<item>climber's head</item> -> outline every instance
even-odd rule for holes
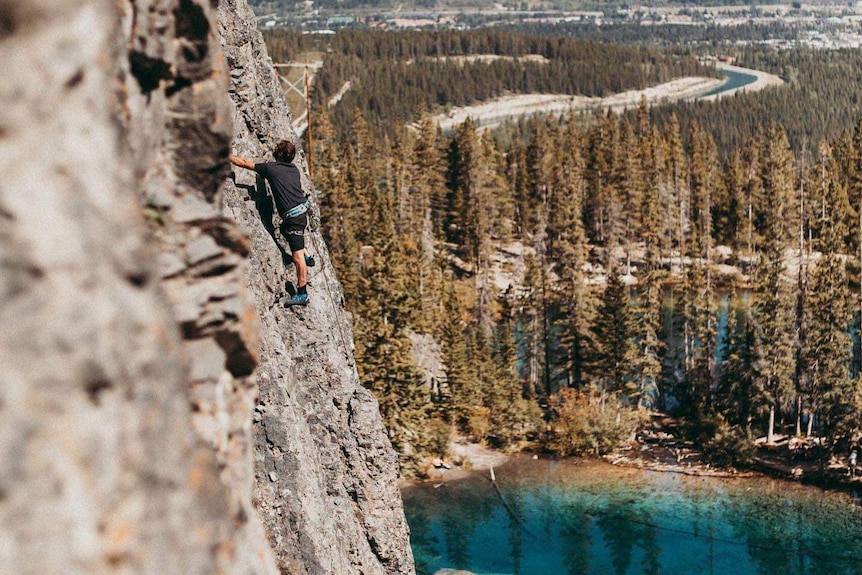
[[[276,161],[288,163],[294,159],[296,152],[296,147],[292,142],[285,140],[281,140],[276,146],[273,154]]]

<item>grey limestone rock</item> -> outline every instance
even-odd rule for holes
[[[132,78],[125,87],[120,79],[128,73],[129,57],[116,1],[6,0],[0,8],[0,54],[5,72],[0,88],[0,318],[0,574],[89,573],[189,573],[240,572],[238,544],[242,539],[234,517],[243,500],[237,485],[220,478],[220,454],[194,431],[188,393],[188,366],[182,337],[156,279],[155,260],[160,248],[152,242],[141,209],[142,173],[171,140],[157,122],[166,118],[167,99],[150,89],[149,102]],[[150,63],[165,65],[176,6],[153,7],[128,4],[129,11],[160,15],[162,33],[150,32]],[[147,125],[130,110],[133,105],[151,106],[153,123]],[[156,208],[146,218],[155,222],[161,213]],[[251,490],[251,474],[243,490]]]
[[[320,236],[309,238],[319,262],[312,275],[310,306],[298,311],[272,307],[287,278],[281,255],[263,224],[248,189],[258,184],[248,173],[229,180],[228,150],[261,159],[280,138],[296,138],[264,46],[244,0],[223,0],[218,10],[208,0],[4,0],[0,7],[0,59],[5,67],[0,89],[0,427],[0,574],[101,573],[204,574],[411,574],[414,570],[397,484],[397,464],[372,396],[358,385],[349,323],[341,308],[341,292]]]
[[[282,570],[291,573],[346,575],[355,574],[412,574],[414,570],[408,532],[397,487],[397,459],[382,424],[376,400],[360,385],[354,363],[351,327],[342,307],[342,294],[320,233],[307,234],[306,241],[318,264],[310,270],[310,304],[303,309],[275,307],[278,287],[294,277],[291,265],[286,266],[252,199],[247,187],[259,186],[250,172],[240,170],[225,188],[225,208],[251,240],[247,285],[255,297],[261,324],[260,366],[259,371],[261,421],[256,430],[256,500]],[[290,128],[291,119],[261,37],[244,0],[223,0],[219,8],[219,24],[233,88],[234,153],[260,161],[271,159],[270,150],[280,139],[298,140]],[[297,161],[303,173],[303,186],[316,202],[301,149]]]

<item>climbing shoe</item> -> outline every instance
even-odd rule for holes
[[[306,254],[305,257],[305,262],[307,267],[313,267],[317,264],[313,256],[311,255]]]
[[[282,300],[284,307],[299,306],[304,306],[308,304],[309,300],[308,295],[304,293],[298,293],[287,299]]]

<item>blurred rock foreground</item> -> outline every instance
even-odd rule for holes
[[[267,205],[251,172],[231,174],[226,158],[229,151],[261,160],[280,138],[296,139],[260,36],[245,0],[3,0],[0,4],[0,266],[0,574],[150,573],[155,574],[410,574],[414,571],[397,480],[397,460],[383,429],[375,400],[357,382],[350,326],[341,308],[341,291],[319,234],[309,238],[318,266],[311,268],[310,305],[302,310],[272,306],[292,275],[264,224]]]

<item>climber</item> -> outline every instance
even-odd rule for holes
[[[245,158],[229,155],[230,162],[236,166],[256,172],[267,180],[272,190],[277,210],[282,219],[281,230],[289,245],[297,274],[296,293],[289,299],[285,301],[285,306],[308,305],[307,287],[308,265],[314,260],[306,255],[304,233],[308,223],[307,214],[309,202],[302,189],[299,169],[292,162],[296,153],[296,147],[291,141],[283,140],[277,144],[273,153],[276,162],[255,163]]]

